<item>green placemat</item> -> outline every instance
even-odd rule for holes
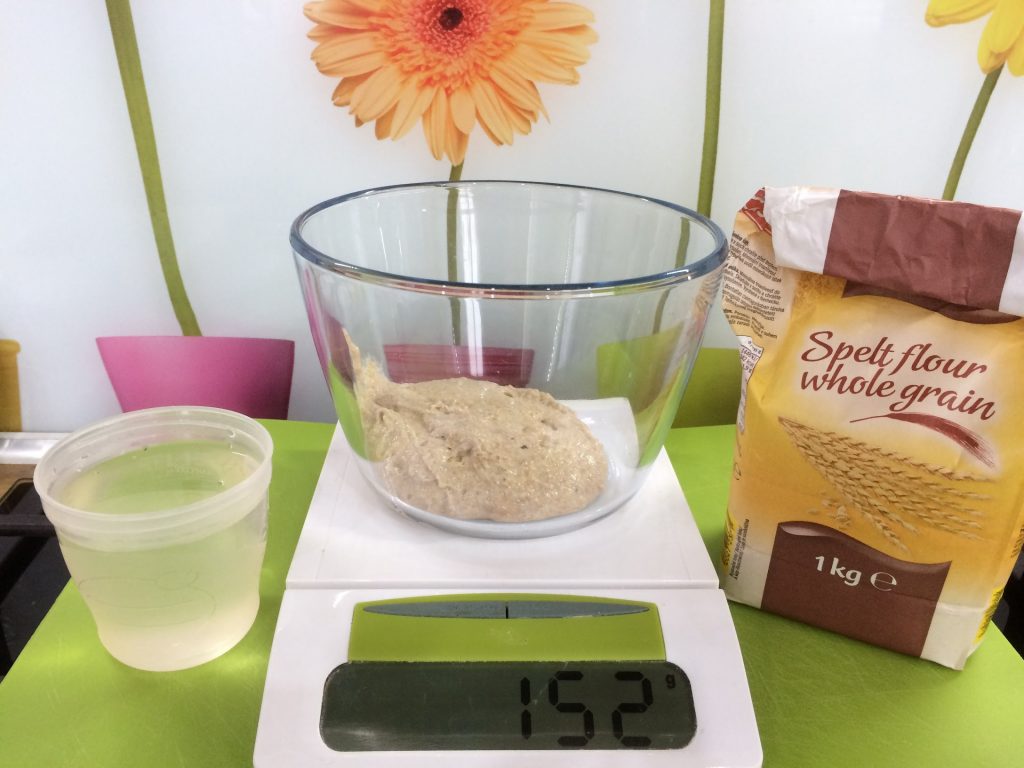
[[[172,673],[142,673],[115,662],[100,646],[90,618],[75,588],[68,586],[0,687],[0,766],[40,766],[133,766],[250,766],[269,651],[286,573],[333,429],[332,425],[268,422],[276,444],[267,557],[261,583],[262,605],[255,625],[240,645],[219,659],[192,670]],[[961,673],[886,651],[736,604],[732,611],[744,656],[768,768],[786,767],[1018,766],[1024,753],[1024,731],[1020,726],[1024,663],[994,628]],[[719,553],[731,465],[732,426],[673,430],[666,445],[713,558]]]

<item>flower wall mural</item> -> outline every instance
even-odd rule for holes
[[[1024,209],[1024,133],[1024,53],[1022,0],[859,0],[728,1],[579,0],[575,3],[533,0],[290,0],[180,0],[174,3],[109,0],[109,7],[130,12],[159,169],[167,235],[191,311],[206,333],[296,340],[290,418],[332,421],[334,412],[316,359],[286,237],[293,216],[320,200],[367,187],[461,176],[510,179],[602,186],[656,197],[696,208],[728,228],[735,212],[760,185],[814,184],[939,197]],[[0,161],[8,191],[0,215],[0,338],[17,339],[23,428],[62,431],[111,415],[118,407],[96,349],[96,337],[112,334],[184,335],[168,297],[176,291],[165,278],[147,194],[153,175],[142,169],[105,3],[57,0],[57,4],[7,3],[0,13],[6,68],[0,68],[0,94],[8,120],[0,119]],[[713,308],[705,346],[729,348],[734,338]],[[46,56],[39,55],[39,29],[47,29]],[[652,338],[671,329],[652,321]]]

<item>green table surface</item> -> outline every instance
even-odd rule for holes
[[[130,669],[111,658],[101,647],[88,611],[73,584],[64,590],[0,686],[0,767],[88,766],[249,766],[251,761],[268,657],[288,567],[332,433],[331,425],[293,422],[267,422],[276,443],[267,552],[261,583],[262,604],[254,627],[239,645],[217,660],[193,669],[174,673],[149,673]],[[890,652],[735,604],[732,613],[744,657],[767,766],[983,766],[1024,765],[1024,662],[994,627],[962,673]],[[666,446],[713,559],[720,553],[731,463],[733,427],[673,429]]]

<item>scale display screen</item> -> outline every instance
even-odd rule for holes
[[[683,749],[696,733],[696,719],[689,679],[678,666],[666,661],[483,661],[457,662],[363,661],[346,662],[332,671],[325,684],[320,731],[324,743],[335,751],[411,751],[456,750]]]

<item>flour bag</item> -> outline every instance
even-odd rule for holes
[[[722,573],[723,588],[731,599],[959,670],[980,641],[1022,546],[1024,513],[1024,323],[1024,227],[1019,211],[961,203],[813,188],[769,188],[758,193],[737,215],[723,286],[723,309],[738,339],[743,369],[743,393],[739,410]]]

